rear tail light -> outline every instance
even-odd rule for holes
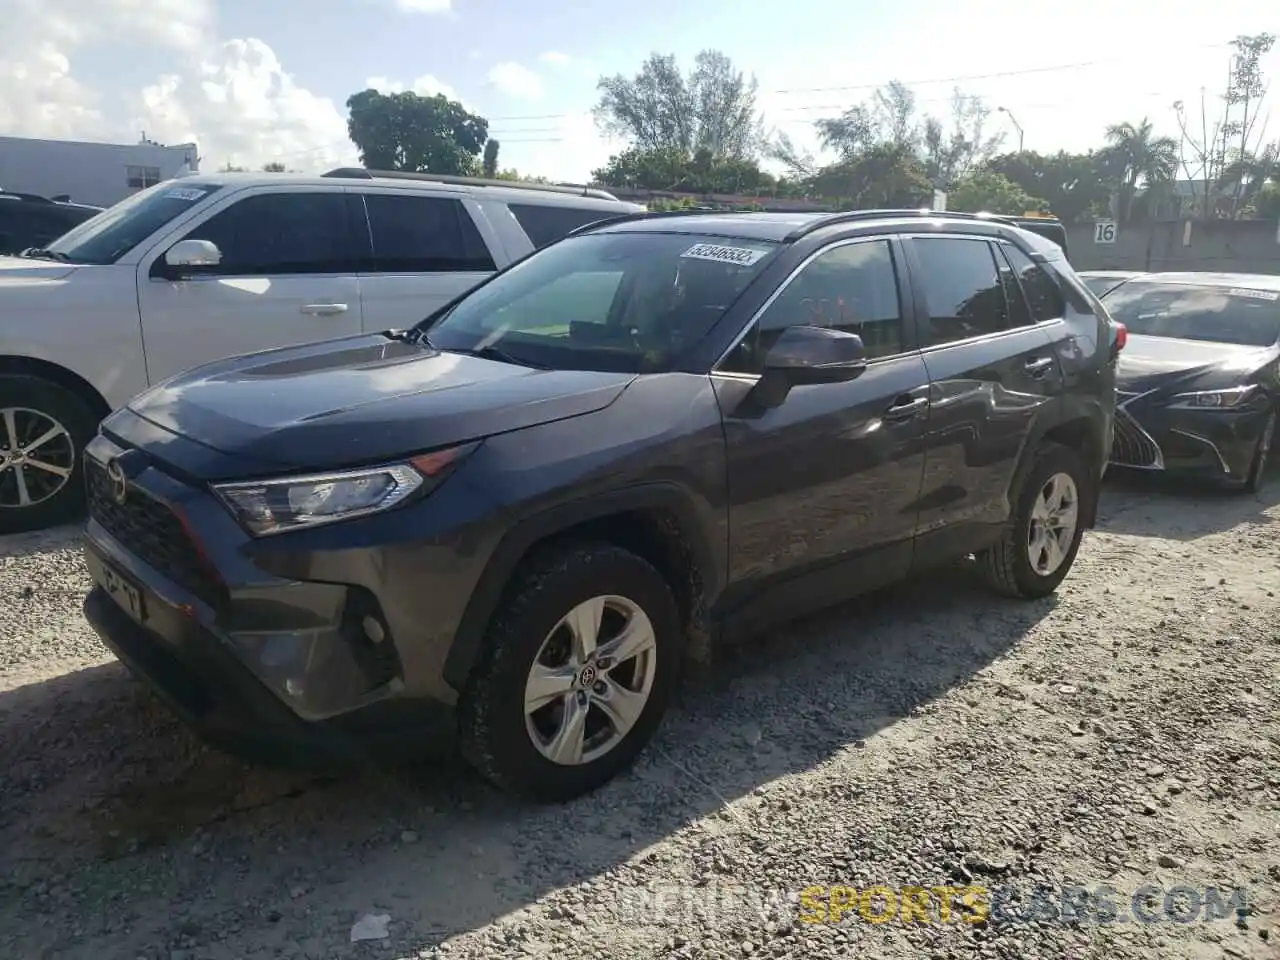
[[[1127,344],[1127,327],[1122,323],[1113,321],[1114,331],[1112,346],[1112,355],[1117,357]]]

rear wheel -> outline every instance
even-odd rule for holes
[[[1260,491],[1266,479],[1266,472],[1269,466],[1271,448],[1273,444],[1277,418],[1277,413],[1274,409],[1269,416],[1259,439],[1249,471],[1242,488],[1245,492],[1256,493]]]
[[[1002,531],[1000,540],[977,556],[985,577],[998,592],[1008,596],[1031,599],[1045,596],[1054,591],[1066,576],[1072,566],[1082,538],[1081,507],[1088,481],[1083,459],[1076,451],[1058,444],[1047,444],[1036,450],[1012,491],[1013,512]]]
[[[93,437],[98,420],[80,396],[58,384],[35,376],[1,375],[0,380],[0,534],[34,530],[74,520],[81,515],[85,502],[80,462],[83,449]]]
[[[552,551],[523,565],[487,633],[485,654],[459,703],[460,744],[465,757],[481,774],[500,787],[543,801],[567,800],[597,788],[628,767],[653,734],[669,702],[677,675],[681,627],[675,600],[663,576],[642,558],[612,545],[596,544]]]

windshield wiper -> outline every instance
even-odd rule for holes
[[[509,353],[495,346],[487,346],[478,348],[469,349],[448,347],[435,347],[445,352],[457,353],[537,369],[550,369],[548,366],[536,363]],[[425,330],[420,341],[430,346],[430,341],[426,339]]]
[[[30,247],[25,249],[19,253],[19,256],[24,258],[41,259],[49,260],[58,262],[69,263],[70,259],[66,254],[45,248]]]

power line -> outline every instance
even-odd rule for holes
[[[983,80],[1008,78],[1083,69],[1105,64],[1132,60],[1132,54],[1078,62],[996,72],[914,80],[896,82],[905,87],[923,86],[945,83],[959,83]],[[892,80],[884,80],[879,82],[850,85],[839,85],[799,88],[777,89],[765,92],[780,95],[792,95],[806,93],[863,91],[876,90],[888,85]],[[487,118],[491,123],[498,122],[562,119],[576,115],[567,113],[536,115],[513,115]],[[1216,42],[1184,48],[1184,52],[1191,50],[1218,49],[1230,46],[1228,42]]]

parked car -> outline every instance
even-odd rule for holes
[[[627,766],[659,724],[685,656],[701,656],[703,641],[737,637],[973,552],[994,588],[1012,597],[1044,597],[1066,577],[1085,529],[1092,526],[1111,433],[1117,328],[1097,312],[1055,244],[1004,223],[956,214],[876,211],[829,215],[716,214],[635,216],[581,230],[490,279],[409,331],[371,334],[210,363],[151,389],[108,418],[85,453],[91,494],[86,557],[95,583],[85,614],[106,643],[210,741],[253,756],[412,750],[456,728],[464,754],[492,781],[536,798],[568,798],[599,785]]]
[[[1219,481],[1243,491],[1256,492],[1265,481],[1280,400],[1280,276],[1207,273],[1158,273],[1137,275],[1106,292],[1101,299],[1111,316],[1127,328],[1129,339],[1119,366],[1119,397],[1111,462],[1122,467],[1193,474]]]
[[[30,247],[43,247],[77,225],[100,213],[102,208],[84,204],[73,203],[65,198],[49,198],[34,194],[0,190],[0,255],[16,254]]]
[[[1081,280],[1095,295],[1100,297],[1124,281],[1143,275],[1141,271],[1100,271],[1081,271],[1077,274]]]
[[[145,388],[200,363],[264,349],[410,325],[494,272],[585,223],[644,209],[597,190],[412,174],[384,174],[346,167],[323,177],[236,174],[200,175],[159,184],[122,202],[21,258],[0,258],[0,310],[5,322],[0,369],[0,533],[42,527],[74,518],[84,507],[78,456],[102,417]]]

